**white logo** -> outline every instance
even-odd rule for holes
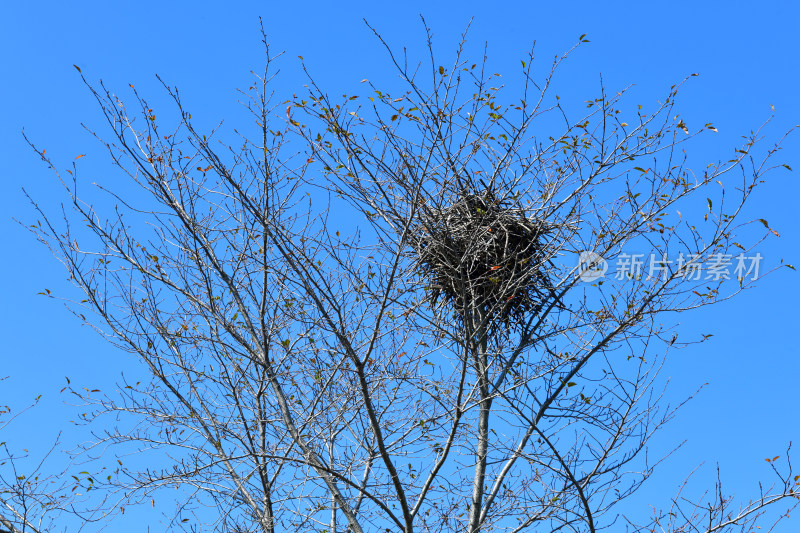
[[[579,278],[584,282],[591,282],[603,277],[609,268],[606,260],[597,253],[589,251],[580,252],[578,267],[579,271]]]

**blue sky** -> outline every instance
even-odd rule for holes
[[[366,18],[391,43],[417,52],[425,42],[418,14],[422,13],[434,32],[438,49],[448,58],[471,17],[475,16],[470,32],[473,44],[488,42],[489,61],[497,72],[514,70],[535,39],[539,58],[548,58],[570,47],[584,32],[591,43],[574,54],[555,82],[557,94],[580,101],[595,97],[600,73],[610,91],[634,83],[632,102],[652,104],[674,83],[694,72],[700,73],[680,95],[678,107],[688,124],[713,122],[720,132],[689,156],[700,164],[728,156],[743,135],[762,124],[774,104],[777,114],[767,134],[770,141],[800,121],[798,38],[800,3],[768,0],[757,2],[515,2],[496,4],[475,1],[378,3],[170,2],[5,2],[0,9],[0,100],[5,104],[0,123],[2,276],[3,284],[0,363],[0,402],[18,408],[43,393],[42,405],[9,427],[0,439],[35,450],[66,429],[77,408],[63,404],[64,375],[93,388],[108,384],[132,363],[76,321],[58,302],[36,295],[44,289],[64,289],[67,284],[61,266],[11,217],[29,221],[33,215],[21,192],[22,186],[49,205],[58,201],[52,177],[22,139],[21,128],[65,166],[79,154],[86,154],[86,176],[110,171],[100,147],[79,125],[102,127],[101,118],[72,64],[78,64],[90,81],[101,79],[120,92],[131,82],[146,95],[159,95],[154,73],[180,88],[191,111],[209,125],[237,113],[235,88],[247,86],[249,71],[262,65],[257,16],[262,16],[273,49],[286,51],[279,84],[288,92],[304,83],[296,56],[302,55],[316,79],[333,93],[357,90],[360,79],[391,80],[385,54],[361,19]],[[714,333],[713,340],[672,354],[665,373],[672,377],[671,398],[679,399],[705,383],[710,384],[659,438],[658,447],[689,440],[662,471],[654,493],[671,494],[686,473],[705,461],[701,476],[714,474],[712,466],[718,461],[731,490],[742,495],[755,490],[755,479],[768,477],[764,458],[783,454],[787,442],[800,436],[796,391],[800,367],[796,337],[800,274],[783,269],[732,301],[678,317],[685,332]],[[774,171],[750,207],[752,218],[765,218],[781,237],[768,240],[760,249],[768,266],[783,261],[800,265],[800,225],[796,217],[800,186],[799,136],[788,139],[781,158],[797,171]]]

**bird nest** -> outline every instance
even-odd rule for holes
[[[537,310],[553,290],[543,267],[546,258],[544,248],[548,228],[544,223],[527,217],[523,208],[515,203],[497,200],[490,190],[482,193],[464,194],[458,201],[443,209],[427,210],[423,216],[414,246],[418,269],[427,280],[430,300],[434,306],[438,304],[451,307],[462,320],[479,312],[492,331],[501,325],[510,326],[521,323],[524,317]]]

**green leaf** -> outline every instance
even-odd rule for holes
[[[445,70],[443,66],[439,66],[439,71],[440,75],[444,75],[445,71]]]
[[[764,226],[765,228],[769,229],[769,225],[767,221],[768,220],[762,219],[758,219]]]

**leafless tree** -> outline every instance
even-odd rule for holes
[[[775,483],[737,507],[719,487],[705,497],[679,494],[641,524],[623,504],[651,475],[659,462],[646,455],[649,440],[676,412],[663,400],[659,370],[669,349],[682,346],[669,322],[671,315],[728,299],[753,282],[751,272],[713,275],[750,252],[771,231],[742,219],[742,208],[773,164],[780,143],[763,149],[758,129],[729,159],[691,172],[683,148],[714,125],[691,129],[675,112],[678,83],[656,107],[624,113],[626,90],[608,95],[604,86],[578,117],[550,91],[563,54],[540,75],[532,52],[523,62],[518,95],[487,71],[486,60],[468,61],[463,41],[450,65],[439,64],[429,37],[430,60],[417,64],[385,47],[403,86],[393,95],[366,81],[367,94],[332,98],[309,77],[307,94],[287,100],[272,95],[274,56],[242,98],[258,129],[230,144],[195,129],[178,91],[165,85],[179,115],[174,128],[134,89],[131,103],[87,82],[114,136],[102,145],[134,188],[101,188],[115,201],[112,212],[85,200],[77,162],[65,172],[34,146],[70,196],[61,221],[39,207],[34,231],[62,262],[84,296],[73,308],[77,316],[145,364],[151,381],[122,382],[115,393],[73,391],[94,407],[84,416],[95,429],[95,442],[83,451],[86,457],[134,456],[92,480],[96,491],[106,494],[94,513],[120,514],[133,504],[179,499],[167,528],[197,531],[593,531],[624,524],[632,531],[746,531],[773,504],[785,513],[797,504],[798,486],[787,458],[775,462]],[[659,259],[636,269],[597,276],[602,261],[630,260],[631,251]]]

